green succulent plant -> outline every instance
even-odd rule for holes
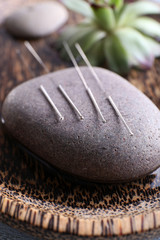
[[[81,22],[75,25],[65,27],[62,31],[60,39],[67,41],[72,50],[77,57],[78,55],[74,47],[75,43],[79,43],[92,64],[105,66],[106,62],[108,68],[120,74],[126,74],[132,66],[135,66],[144,69],[151,67],[155,58],[156,57],[160,56],[160,45],[158,41],[160,38],[160,23],[152,18],[145,15],[154,14],[160,14],[160,5],[150,1],[139,1],[128,3],[124,3],[123,0],[107,0],[109,1],[101,0],[88,1],[80,0],[61,0],[69,9],[81,14],[85,17]],[[65,54],[63,49],[61,54]]]

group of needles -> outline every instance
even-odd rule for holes
[[[87,57],[81,47],[77,42],[75,46],[80,55],[86,64],[101,90],[105,95],[105,99],[107,99],[117,115],[122,121],[130,134],[131,135],[133,135],[133,133],[116,105],[111,96],[107,96],[106,93],[103,88],[100,80],[94,69],[90,63]],[[84,76],[81,71],[74,56],[73,55],[71,50],[69,46],[65,41],[63,44],[65,49],[73,64],[78,74],[91,101],[100,117],[104,124],[106,121],[96,100],[93,93],[92,92],[87,83]],[[40,85],[40,89],[44,96],[52,107],[57,115],[60,121],[64,120],[64,118],[44,87],[43,85]],[[58,88],[61,93],[71,106],[73,109],[78,115],[80,119],[81,120],[85,119],[65,90],[60,84]],[[49,72],[48,68],[29,42],[25,41],[24,43],[26,47],[29,51],[44,69],[47,73]]]

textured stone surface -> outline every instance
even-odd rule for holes
[[[24,37],[31,38],[42,37],[47,35],[50,34],[55,31],[60,27],[67,21],[68,17],[68,13],[66,9],[59,3],[55,1],[46,1],[48,2],[43,2],[37,3],[33,5],[22,7],[20,8],[6,19],[5,24],[6,27],[8,31],[12,34],[17,37]]]
[[[39,77],[22,84],[10,92],[3,105],[2,113],[6,126],[10,133],[29,149],[48,162],[60,169],[70,173],[92,181],[109,182],[114,182],[129,181],[133,179],[138,178],[151,172],[159,166],[160,160],[160,114],[158,108],[144,95],[129,83],[117,75],[104,69],[99,68],[95,68],[102,81],[103,86],[107,94],[111,95],[135,135],[131,137],[123,124],[101,92],[92,76],[86,67],[81,68],[86,78],[88,83],[91,88],[104,115],[107,122],[103,123],[97,114],[77,74],[73,68],[60,71]],[[63,86],[85,118],[83,121],[79,121],[74,112],[57,89],[58,83]],[[40,84],[43,84],[65,119],[59,123],[54,112],[42,94],[39,89]]]

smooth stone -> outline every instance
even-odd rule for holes
[[[43,2],[37,3],[33,5],[20,8],[7,18],[5,22],[5,25],[8,31],[13,35],[17,37],[30,38],[44,37],[45,36],[50,34],[55,31],[59,28],[67,21],[68,17],[68,13],[66,9],[59,3],[55,1],[46,1],[48,2]]]
[[[134,134],[135,135],[131,136],[99,88],[96,82],[89,71],[86,67],[80,67],[98,103],[107,122],[103,123],[101,119],[98,115],[85,90],[83,85],[74,68],[71,68],[59,71],[30,80],[22,84],[11,91],[4,102],[2,110],[2,116],[5,122],[5,126],[11,134],[30,150],[43,159],[54,166],[66,172],[94,182],[127,182],[141,177],[151,172],[160,166],[160,113],[158,108],[146,96],[124,79],[116,74],[107,70],[100,68],[94,68],[102,81],[103,87],[107,94],[111,95]],[[56,87],[61,84],[85,118],[81,121]],[[63,121],[58,121],[57,116],[43,95],[39,88],[41,84],[43,85],[64,117]]]

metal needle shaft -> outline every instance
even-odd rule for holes
[[[59,120],[64,120],[64,117],[63,117],[54,103],[47,92],[43,86],[44,85],[40,85],[40,89],[50,104],[56,113],[59,117]]]
[[[112,98],[111,97],[110,95],[108,98],[108,99],[110,103],[119,117],[120,117],[124,124],[127,129],[132,136],[133,134],[133,133],[126,122],[122,115],[115,104]]]
[[[68,95],[64,89],[60,84],[58,87],[61,92],[70,104],[72,107],[76,112],[79,116],[81,120],[84,119],[83,115],[82,115],[71,99]]]
[[[70,48],[66,42],[63,43],[66,50],[76,70],[82,82],[83,83],[88,95],[89,95],[90,98],[92,103],[96,109],[100,116],[103,122],[107,122],[106,121],[101,111],[99,106],[98,105],[96,100],[92,92],[88,86],[84,77],[74,57],[72,53]]]
[[[96,80],[98,84],[102,91],[106,94],[103,88],[100,80],[98,76],[93,68],[84,52],[81,47],[77,42],[75,45],[75,46],[82,58],[88,67],[92,74]],[[121,119],[127,129],[132,136],[133,134],[133,133],[128,125],[125,120],[118,108],[114,102],[111,96],[109,96],[107,97],[111,105],[117,114]]]
[[[65,49],[69,56],[78,74],[81,80],[84,85],[84,86],[87,90],[88,87],[86,82],[83,76],[77,63],[72,53],[70,48],[66,42],[62,43],[64,44]]]
[[[103,90],[104,91],[100,80],[97,75],[88,59],[81,47],[77,42],[75,45],[75,46],[82,58],[88,67],[92,74],[96,80],[98,84],[102,91]]]
[[[28,50],[34,57],[44,69],[48,74],[49,70],[43,61],[32,46],[28,41],[25,41],[24,44]]]
[[[86,89],[94,105],[96,109],[99,113],[101,117],[103,122],[105,123],[106,121],[103,115],[100,110],[98,105],[94,97],[92,92],[91,92],[90,88],[88,88]]]

